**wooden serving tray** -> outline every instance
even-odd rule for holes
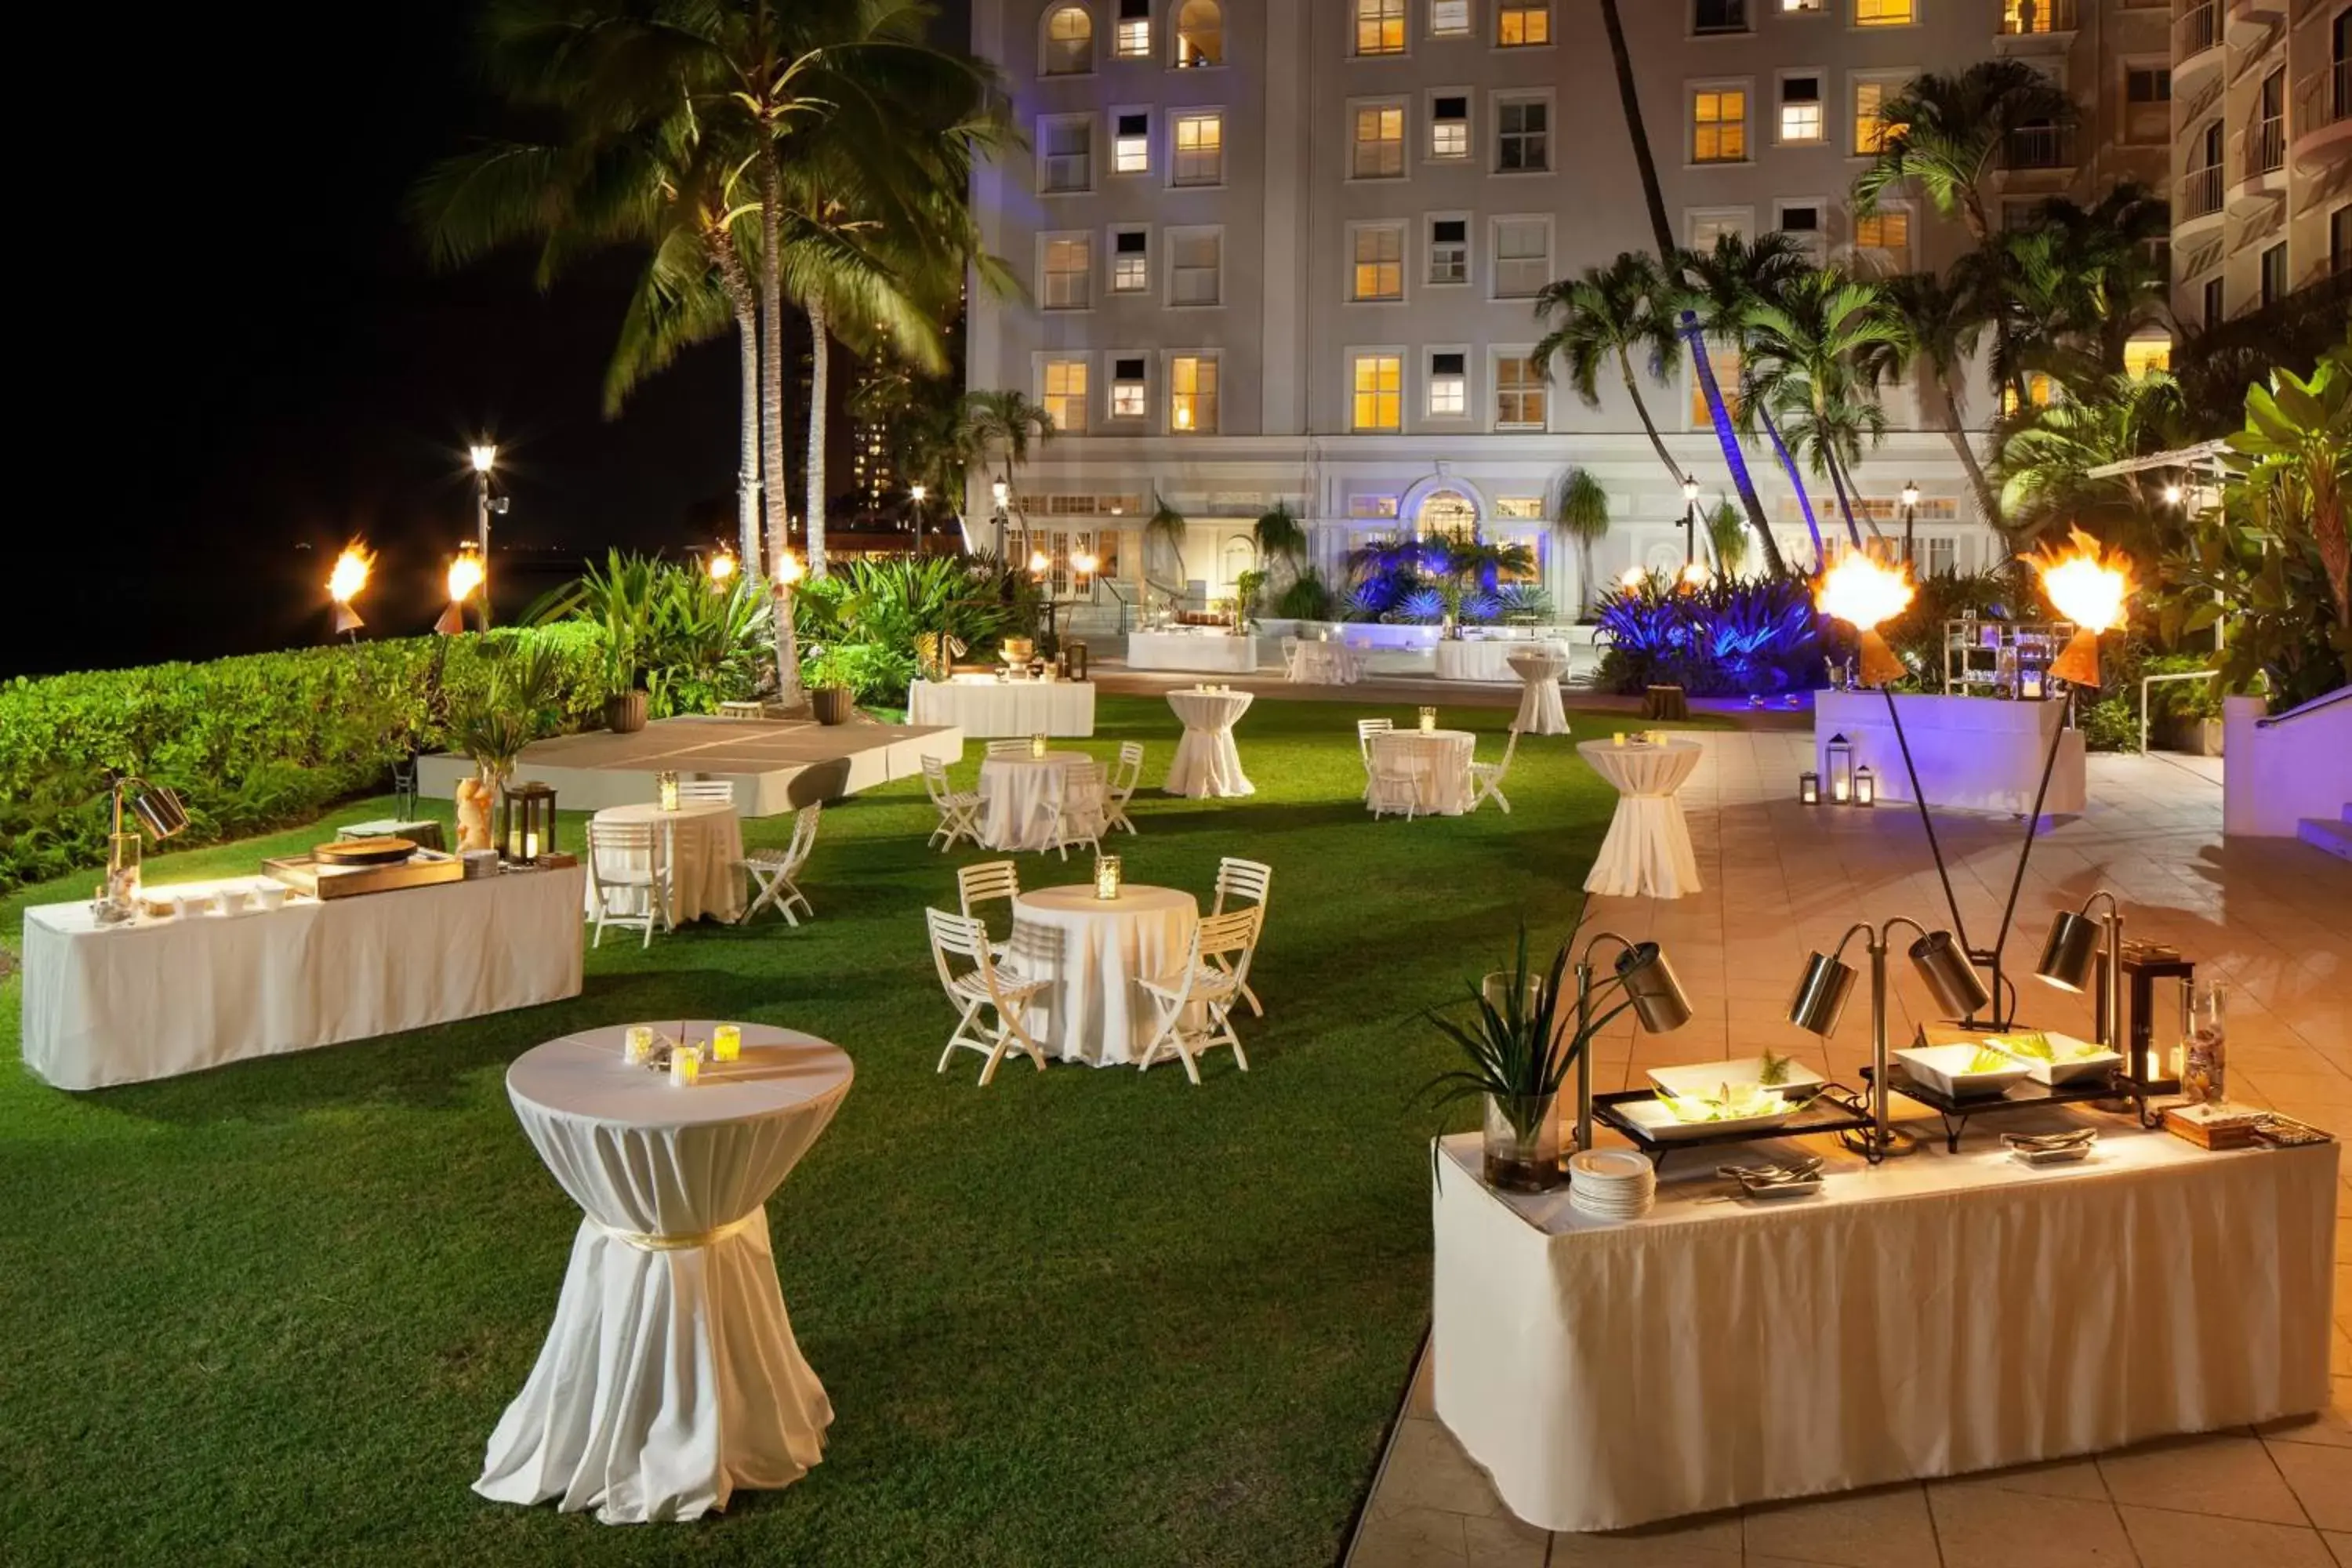
[[[310,857],[320,865],[340,866],[375,866],[396,865],[407,860],[420,848],[416,843],[405,837],[382,836],[335,842],[315,847]]]
[[[312,855],[263,859],[262,869],[267,876],[323,900],[461,880],[464,868],[457,857],[429,851],[417,851],[402,863],[354,866],[322,863]]]

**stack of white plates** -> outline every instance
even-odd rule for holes
[[[1654,1201],[1656,1184],[1654,1168],[1644,1155],[1625,1150],[1586,1150],[1573,1154],[1569,1161],[1571,1204],[1579,1210],[1598,1218],[1620,1222],[1634,1219],[1648,1212]]]

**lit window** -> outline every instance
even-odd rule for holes
[[[1719,239],[1727,237],[1744,237],[1749,226],[1744,214],[1719,212],[1692,215],[1688,222],[1688,246],[1692,251],[1702,254],[1711,253]]]
[[[1500,100],[1496,106],[1496,172],[1543,172],[1549,169],[1548,127],[1549,104],[1542,99]]]
[[[1746,110],[1743,89],[1706,89],[1696,92],[1693,100],[1693,160],[1700,163],[1738,162],[1746,160],[1745,127]]]
[[[1358,108],[1353,114],[1352,176],[1360,179],[1401,177],[1404,170],[1404,110],[1399,105],[1379,105]]]
[[[1169,235],[1171,274],[1169,302],[1177,305],[1213,305],[1220,302],[1222,236],[1217,230],[1172,231]]]
[[[1430,0],[1429,34],[1434,37],[1466,37],[1471,32],[1470,0]]]
[[[1499,0],[1497,11],[1497,42],[1500,47],[1532,47],[1549,44],[1550,14],[1549,0]]]
[[[1499,356],[1496,362],[1496,423],[1498,427],[1542,427],[1546,421],[1547,390],[1533,361],[1523,355]]]
[[[1542,521],[1545,516],[1541,497],[1497,497],[1494,504],[1495,516],[1503,519],[1519,521]]]
[[[1853,224],[1853,246],[1856,250],[1878,252],[1891,265],[1907,261],[1910,246],[1909,214],[1899,209],[1888,209],[1866,216],[1856,216]]]
[[[1172,184],[1179,185],[1213,185],[1222,182],[1222,111],[1198,111],[1177,113],[1173,122]]]
[[[1780,82],[1780,141],[1790,143],[1820,142],[1823,137],[1823,120],[1819,78],[1810,76],[1784,78]]]
[[[2035,410],[2051,406],[2055,395],[2055,383],[2047,373],[2036,371],[2028,373],[2025,379],[2027,403]],[[2019,411],[2019,401],[2014,384],[2005,384],[2002,393],[2002,410],[2005,416],[2015,416]]]
[[[1170,374],[1171,387],[1170,422],[1172,431],[1186,434],[1213,434],[1217,427],[1217,361],[1207,357],[1183,356],[1171,360]]]
[[[1043,190],[1047,193],[1081,193],[1091,189],[1091,121],[1084,118],[1045,121],[1041,140],[1041,159],[1043,169]]]
[[[1392,432],[1402,429],[1402,359],[1394,354],[1367,354],[1355,357],[1352,371],[1352,428],[1359,431]]]
[[[1429,249],[1429,281],[1433,284],[1464,284],[1469,279],[1467,229],[1467,221],[1461,219],[1439,219],[1432,222]]]
[[[1085,238],[1054,238],[1045,242],[1042,300],[1045,310],[1085,309],[1089,302],[1089,246]]]
[[[1738,395],[1743,363],[1736,350],[1710,343],[1707,350],[1708,363],[1726,403],[1727,412],[1736,418],[1741,405]],[[1697,428],[1706,428],[1711,423],[1711,414],[1694,363],[1690,380],[1690,425]]]
[[[2128,339],[2124,347],[2123,363],[2126,376],[2137,378],[2153,371],[2169,370],[2172,345],[2168,336]]]
[[[1467,159],[1470,152],[1470,130],[1468,121],[1468,99],[1461,96],[1444,96],[1433,100],[1430,156],[1434,159],[1452,160]]]
[[[1115,419],[1143,419],[1147,415],[1146,361],[1140,358],[1123,358],[1113,361],[1114,377],[1111,389],[1110,416]]]
[[[2029,33],[2048,33],[2053,26],[2053,14],[2056,7],[2053,0],[2003,0],[2000,30],[2004,35],[2015,36]]]
[[[1907,26],[1915,21],[1915,0],[1854,0],[1854,25],[1858,26]]]
[[[1177,11],[1175,67],[1180,69],[1213,67],[1223,64],[1222,13],[1215,0],[1184,0]]]
[[[1402,54],[1405,47],[1405,0],[1355,0],[1355,54],[1361,56]]]
[[[1822,0],[1780,0],[1780,9],[1785,14],[1818,14],[1822,8]]]
[[[1873,156],[1883,151],[1887,138],[1900,131],[1901,125],[1885,119],[1883,110],[1888,100],[1895,95],[1895,88],[1885,81],[1866,80],[1854,83],[1853,153],[1859,156]]]
[[[1150,0],[1118,0],[1118,19],[1116,26],[1114,53],[1122,58],[1148,58],[1151,53],[1150,9]]]
[[[1465,354],[1460,353],[1437,353],[1431,355],[1428,383],[1428,414],[1435,418],[1459,418],[1467,416]]]
[[[1351,298],[1360,301],[1391,301],[1402,300],[1402,227],[1384,225],[1356,229],[1352,240]]]
[[[1087,364],[1083,359],[1048,360],[1044,368],[1043,404],[1058,434],[1083,434],[1087,427]]]
[[[1715,34],[1747,31],[1748,27],[1747,0],[1694,0],[1693,17],[1693,31],[1697,34]]]
[[[1110,292],[1145,294],[1150,288],[1149,236],[1145,230],[1121,230],[1114,235],[1112,276],[1109,284]]]
[[[1074,5],[1056,10],[1048,20],[1044,74],[1078,74],[1091,70],[1092,21],[1087,11]]]
[[[1496,225],[1495,293],[1497,298],[1531,298],[1539,292],[1549,279],[1549,226],[1542,218],[1499,219]]]
[[[1148,113],[1122,113],[1118,115],[1114,148],[1114,172],[1121,174],[1147,174],[1150,167],[1150,119]]]

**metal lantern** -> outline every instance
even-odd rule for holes
[[[1870,807],[1875,804],[1876,775],[1869,766],[1864,765],[1855,770],[1854,780],[1854,791],[1853,804],[1861,807]]]
[[[1818,805],[1821,802],[1821,776],[1816,771],[1803,771],[1799,775],[1799,798],[1801,804],[1808,805]]]
[[[507,861],[521,864],[535,864],[541,856],[557,853],[555,805],[556,791],[540,781],[530,781],[504,790],[500,805],[501,830],[499,835]]]
[[[1841,805],[1848,803],[1853,797],[1853,745],[1843,733],[1832,734],[1825,748],[1825,759],[1832,802]]]
[[[1067,645],[1069,676],[1073,680],[1083,681],[1088,679],[1088,654],[1087,644],[1082,640],[1073,639]]]

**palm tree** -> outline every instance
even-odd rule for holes
[[[1153,511],[1144,525],[1143,537],[1147,553],[1155,543],[1167,546],[1176,562],[1179,584],[1186,581],[1181,552],[1189,530],[1186,519],[1155,491]],[[1181,599],[1187,590],[1183,586],[1171,587],[1163,584],[1159,586],[1172,598]],[[1146,580],[1150,581],[1147,563]]]
[[[1682,253],[1681,268],[1691,292],[1687,302],[1697,310],[1703,330],[1709,338],[1736,345],[1744,368],[1748,353],[1746,313],[1750,305],[1777,299],[1781,289],[1811,269],[1803,247],[1793,237],[1776,229],[1751,242],[1733,232],[1720,235],[1711,251]],[[1733,418],[1744,435],[1760,424],[1798,499],[1819,562],[1822,544],[1807,489],[1776,423],[1762,401],[1742,395]],[[1768,529],[1758,535],[1769,573],[1778,577],[1786,572],[1775,536]]]
[[[1587,268],[1579,278],[1553,280],[1538,294],[1534,308],[1537,320],[1549,328],[1529,354],[1548,380],[1555,359],[1564,362],[1571,386],[1588,407],[1599,407],[1598,378],[1604,364],[1614,363],[1655,454],[1679,486],[1685,475],[1664,445],[1641,394],[1633,363],[1639,355],[1652,381],[1663,382],[1677,340],[1669,286],[1654,262],[1643,253],[1626,251],[1605,268]]]
[[[1859,547],[1861,536],[1851,504],[1850,467],[1859,459],[1862,441],[1882,437],[1886,425],[1869,380],[1874,367],[1883,363],[1898,332],[1881,305],[1879,286],[1823,270],[1801,279],[1783,289],[1780,301],[1750,307],[1748,321],[1755,361],[1748,378],[1751,392],[1779,414],[1784,427],[1814,466],[1831,479],[1852,542]]]
[[[1746,521],[1727,500],[1719,499],[1716,505],[1703,515],[1707,540],[1718,576],[1727,579],[1736,578],[1745,564],[1749,535]]]
[[[1607,533],[1609,523],[1609,502],[1606,489],[1585,468],[1570,468],[1559,485],[1554,509],[1554,529],[1575,543],[1579,559],[1579,616],[1589,613],[1593,601],[1593,544]]]
[[[972,465],[985,470],[992,452],[1001,456],[1000,479],[1006,488],[1007,510],[1021,517],[1024,531],[1028,527],[1013,483],[1014,472],[1028,458],[1033,436],[1040,447],[1050,443],[1057,430],[1051,415],[1020,390],[975,390],[965,396],[958,437]],[[995,542],[1001,553],[1003,541]]]
[[[2091,396],[2036,409],[2007,434],[1997,458],[2005,512],[2020,542],[2077,522],[2144,561],[2153,561],[2163,544],[2171,521],[2160,496],[2165,475],[2151,471],[2092,479],[2090,470],[2186,445],[2186,412],[2177,382],[2163,371],[2138,377],[2112,376]]]
[[[1880,287],[1888,321],[1896,331],[1886,349],[1885,372],[1895,375],[1913,369],[1923,390],[1931,385],[1941,405],[1948,438],[1963,467],[1985,520],[1998,527],[2002,517],[1999,497],[1985,474],[1970,437],[1957,388],[1987,321],[1977,295],[1960,283],[1924,270],[1888,279]]]
[[[1253,541],[1262,567],[1268,574],[1268,593],[1278,592],[1275,581],[1276,567],[1284,568],[1294,581],[1308,557],[1308,540],[1305,527],[1286,502],[1279,502],[1261,515],[1253,525]]]

